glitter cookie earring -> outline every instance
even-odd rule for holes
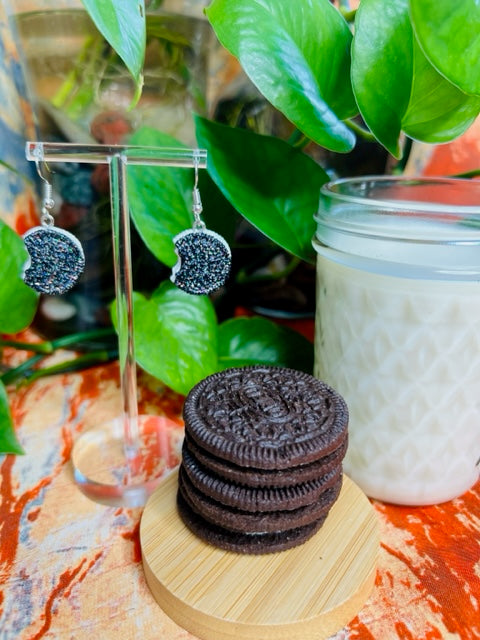
[[[65,293],[75,285],[85,266],[85,261],[83,249],[77,238],[67,231],[54,226],[54,219],[50,212],[54,205],[52,194],[52,186],[41,172],[38,161],[36,161],[37,172],[43,183],[43,194],[41,214],[41,225],[28,230],[23,236],[24,243],[29,255],[22,277],[25,283],[38,292],[52,295]]]
[[[203,210],[198,185],[198,158],[195,158],[195,178],[193,192],[193,207],[194,221],[192,229],[185,230],[173,238],[175,249],[178,259],[172,270],[170,280],[180,289],[190,294],[208,294],[223,286],[229,274],[231,265],[231,253],[230,248],[224,238],[215,232],[207,229],[200,216]]]

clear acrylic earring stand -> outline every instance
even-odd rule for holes
[[[88,163],[109,165],[113,248],[121,395],[122,408],[117,418],[82,433],[74,444],[72,455],[75,481],[84,494],[95,501],[112,506],[138,507],[144,505],[150,495],[165,474],[169,448],[165,431],[166,417],[138,415],[137,384],[133,322],[132,273],[130,239],[130,219],[127,188],[127,165],[142,165],[192,168],[196,165],[200,168],[206,168],[206,151],[198,149],[164,148],[125,146],[90,145],[63,143],[26,142],[26,158],[31,161]]]

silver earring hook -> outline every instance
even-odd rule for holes
[[[42,198],[41,223],[45,226],[54,226],[54,219],[50,212],[50,211],[54,206],[54,202],[52,194],[53,190],[52,184],[50,182],[45,176],[41,170],[39,161],[35,160],[36,169],[38,174],[42,181],[42,191],[43,189]],[[47,169],[49,167],[44,163]]]
[[[194,215],[194,221],[193,228],[205,229],[205,223],[201,219],[200,215],[203,210],[201,199],[200,192],[198,188],[199,168],[199,159],[196,154],[194,157],[194,185],[192,194],[193,202],[192,210]]]
[[[194,189],[198,188],[199,170],[199,158],[197,154],[194,154]]]

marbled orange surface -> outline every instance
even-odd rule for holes
[[[166,616],[151,596],[143,575],[138,533],[141,510],[106,507],[88,500],[74,484],[69,459],[73,442],[80,432],[115,415],[121,407],[116,363],[87,371],[39,380],[27,387],[10,390],[11,405],[20,441],[26,450],[26,456],[0,456],[0,640],[76,639],[175,640],[194,638]],[[480,639],[480,483],[472,490],[451,503],[425,508],[410,508],[374,503],[380,521],[381,545],[376,585],[372,596],[356,618],[335,636],[336,640],[400,640]],[[181,409],[183,399],[149,378],[140,374],[140,412],[167,415],[178,425],[169,435],[175,440],[182,436]]]

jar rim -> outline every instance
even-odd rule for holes
[[[315,217],[317,228],[313,242],[317,252],[339,261],[360,261],[363,269],[391,269],[395,274],[402,273],[417,278],[420,273],[444,279],[472,279],[478,281],[480,274],[480,183],[451,178],[406,178],[402,176],[365,176],[335,180],[323,186],[319,209]]]
[[[456,218],[461,219],[467,216],[480,224],[480,181],[461,178],[368,175],[359,177],[348,178],[341,178],[327,182],[321,188],[320,193],[334,201],[350,204],[369,206],[373,213],[377,210],[384,210],[438,214],[450,214]],[[388,188],[389,194],[385,193]]]

